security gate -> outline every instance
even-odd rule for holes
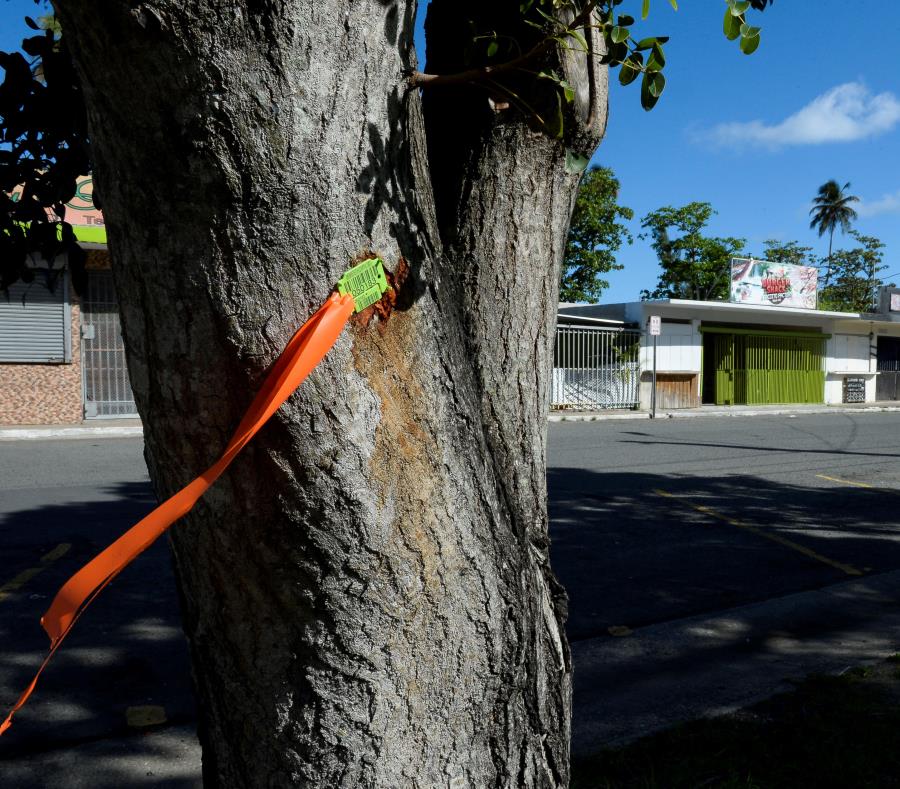
[[[825,377],[823,360],[826,335],[775,333],[748,330],[729,331],[716,328],[701,327],[704,337],[704,356],[703,379],[704,401],[720,405],[753,404],[811,404],[823,402]]]
[[[895,401],[900,400],[900,338],[878,336],[877,353],[876,401]]]
[[[585,327],[557,326],[551,394],[551,409],[608,409],[636,408],[639,403],[639,353],[640,331],[631,330]]]
[[[82,301],[82,353],[84,376],[84,418],[136,417],[137,413],[128,376],[119,318],[118,304],[111,274],[105,271],[89,271],[88,275],[87,290]]]

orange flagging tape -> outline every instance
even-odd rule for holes
[[[234,458],[316,366],[335,343],[354,309],[353,296],[333,294],[325,304],[297,331],[275,363],[220,458],[206,471],[150,513],[71,577],[58,592],[41,622],[51,641],[49,653],[31,682],[0,726],[0,735],[10,727],[13,716],[26,702],[33,691],[42,672],[66,636],[89,605],[117,575],[176,521],[191,510],[193,506],[230,464]]]

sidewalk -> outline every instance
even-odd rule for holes
[[[593,638],[572,643],[574,673],[572,754],[581,759],[604,747],[620,745],[685,721],[730,713],[792,688],[792,682],[811,674],[834,674],[851,666],[877,662],[900,650],[900,571],[894,571],[734,608],[640,628],[622,637]]]
[[[80,424],[66,425],[0,425],[0,441],[37,440],[77,439],[116,438],[138,437],[143,435],[143,427],[139,418],[124,418],[122,419],[101,419],[85,421]]]
[[[780,416],[784,415],[795,416],[811,414],[824,414],[872,412],[900,412],[900,402],[893,401],[875,402],[876,403],[828,405],[820,404],[813,405],[791,404],[784,405],[724,406],[705,405],[698,408],[667,410],[657,409],[656,419],[714,417]],[[624,410],[570,411],[551,411],[548,418],[552,422],[650,419],[649,411]]]
[[[759,603],[636,629],[622,637],[599,637],[573,643],[574,687],[571,753],[576,760],[588,757],[600,748],[621,745],[685,721],[733,712],[794,687],[792,683],[812,673],[833,674],[852,666],[877,662],[899,651],[900,640],[900,570],[811,591],[797,593]],[[69,744],[4,760],[0,772],[8,785],[26,789],[43,789],[49,775],[66,773],[66,786],[75,789],[121,789],[125,787],[164,787],[168,789],[198,789],[201,784],[200,749],[192,723],[124,735],[120,733],[96,741]]]
[[[708,406],[690,409],[658,410],[656,419],[708,417],[794,416],[812,414],[830,414],[872,412],[900,412],[900,402],[886,401],[866,404],[820,405]],[[140,419],[123,419],[90,420],[77,425],[0,425],[0,441],[115,438],[138,437],[144,433]],[[548,418],[549,422],[628,420],[650,419],[650,412],[630,410],[565,411],[550,411]]]

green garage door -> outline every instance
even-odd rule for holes
[[[824,402],[824,344],[829,335],[801,333],[770,333],[762,331],[724,329],[717,327],[701,327],[704,337],[704,375],[708,400],[719,405],[754,404],[818,403]],[[714,390],[710,392],[710,386],[714,381]]]

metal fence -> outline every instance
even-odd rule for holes
[[[634,408],[639,405],[639,367],[640,331],[632,330],[586,327],[557,326],[551,387],[551,409],[619,409]]]
[[[132,417],[137,415],[127,371],[124,345],[122,341],[117,301],[111,273],[102,271],[89,271],[87,290],[82,303],[82,321],[85,417],[89,418]]]

